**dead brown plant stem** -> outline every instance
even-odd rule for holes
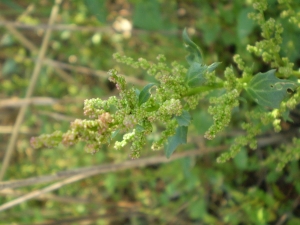
[[[25,37],[17,30],[13,27],[11,25],[7,24],[6,28],[12,35],[18,39],[20,43],[21,43],[28,49],[32,52],[35,53],[38,51],[38,48],[31,42]],[[3,16],[0,15],[0,19],[2,22],[6,20]]]
[[[142,167],[150,165],[164,163],[172,161],[182,157],[199,156],[207,154],[224,150],[228,147],[225,146],[218,147],[212,148],[207,148],[199,150],[188,151],[174,154],[169,160],[164,156],[160,156],[149,158],[144,158],[133,160],[131,160],[116,164],[110,164],[94,166],[76,169],[58,172],[52,175],[46,175],[38,177],[34,177],[20,180],[8,181],[0,182],[0,190],[8,188],[16,188],[34,185],[43,183],[50,182],[66,178],[71,176],[80,174],[92,171],[98,171],[98,174],[102,174],[105,173],[118,171],[130,168]]]
[[[100,78],[106,79],[108,78],[108,74],[106,71],[98,70],[94,70],[87,67],[79,66],[72,65],[54,60],[48,59],[46,59],[45,62],[46,64],[56,68],[66,69],[68,70],[72,70],[82,74],[92,75],[96,76]],[[125,80],[130,83],[142,86],[146,85],[149,82],[133,77],[127,76],[120,74],[120,75],[124,76]]]
[[[7,21],[0,21],[0,26],[12,26],[21,29],[35,30],[46,29],[50,29],[58,31],[64,31],[66,30],[76,32],[98,32],[111,34],[114,33],[118,33],[110,26],[103,27],[87,26],[81,26],[66,24],[57,24],[50,26],[46,24],[31,25],[13,21],[9,21],[5,20]],[[181,34],[181,30],[175,29],[171,30],[167,30],[161,29],[163,30],[157,30],[159,33],[170,36],[179,35]],[[153,31],[146,30],[134,28],[132,31],[135,34],[146,34],[152,32],[153,34]]]
[[[11,98],[5,99],[0,101],[0,108],[18,108],[27,105],[51,105],[56,104],[60,101],[57,99],[56,99],[48,97],[33,97],[25,99],[18,98],[14,97],[15,98]]]
[[[2,166],[0,172],[0,180],[3,180],[9,164],[17,139],[20,126],[23,121],[28,105],[23,105],[25,106],[22,106],[19,112],[15,123],[14,126],[13,132],[10,138],[8,146],[5,153]],[[42,65],[42,61],[46,53],[47,48],[49,41],[51,33],[51,30],[47,30],[43,39],[41,47],[39,51],[38,57],[38,61],[35,65],[34,69],[25,97],[26,99],[30,97],[32,94],[34,90]],[[51,14],[49,20],[49,25],[52,25],[54,22],[59,10],[59,5],[61,2],[61,0],[56,0],[51,12]]]
[[[6,28],[22,45],[33,53],[33,55],[38,53],[38,47],[36,46],[29,40],[17,30],[16,30],[14,26],[10,25],[10,23],[6,23],[6,19],[4,17],[0,15],[0,23],[6,24]],[[72,84],[76,84],[75,80],[67,73],[63,70],[59,68],[54,68],[55,70],[60,76],[62,78],[67,82]],[[46,58],[44,58],[43,63],[47,65],[48,65],[48,62]]]
[[[40,190],[36,190],[18,198],[4,204],[0,206],[0,211],[3,211],[12,207],[39,196],[39,195],[47,193],[55,190],[60,188],[65,185],[96,175],[111,172],[119,171],[132,168],[140,167],[144,167],[144,166],[157,164],[170,162],[181,158],[207,154],[212,152],[216,152],[221,151],[226,149],[226,146],[218,147],[213,149],[199,150],[195,150],[183,152],[175,154],[169,159],[164,156],[160,156],[156,157],[148,158],[133,160],[129,160],[122,163],[109,165],[103,165],[75,170],[71,171],[61,172],[62,175],[57,174],[52,176],[54,177],[47,181],[61,179],[65,177],[69,177],[67,179],[58,182],[51,185]],[[3,187],[0,182],[1,187]]]
[[[96,202],[94,198],[81,198],[66,196],[61,196],[49,193],[45,194],[44,194],[37,197],[37,199],[42,200],[48,200],[65,203],[72,204],[88,204],[92,202]],[[26,194],[25,191],[9,189],[3,189],[5,190],[0,190],[0,196],[5,196],[18,197],[22,195]]]

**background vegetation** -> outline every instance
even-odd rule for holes
[[[247,46],[261,39],[260,28],[246,15],[253,11],[251,1],[168,0],[115,0],[55,1],[0,0],[0,7],[0,133],[1,180],[0,187],[0,224],[198,224],[300,224],[300,190],[299,161],[292,161],[282,170],[277,170],[277,160],[267,160],[277,148],[285,149],[285,144],[298,135],[299,111],[297,107],[290,115],[294,122],[285,121],[280,124],[282,131],[278,133],[269,130],[257,138],[259,148],[255,151],[245,148],[232,160],[221,165],[215,162],[221,151],[227,150],[234,137],[242,134],[239,117],[251,109],[244,107],[234,114],[234,119],[222,135],[212,141],[204,140],[203,135],[213,121],[207,111],[208,103],[202,103],[193,113],[193,126],[189,129],[188,144],[182,147],[168,161],[162,152],[154,152],[149,148],[142,151],[142,159],[130,161],[128,148],[118,152],[110,146],[106,146],[94,155],[84,152],[82,144],[67,148],[33,150],[30,146],[30,137],[59,130],[65,131],[75,118],[83,118],[83,100],[98,97],[105,99],[118,93],[114,86],[107,79],[106,71],[114,67],[125,75],[129,83],[142,87],[152,79],[144,72],[116,63],[112,57],[112,53],[119,52],[135,59],[142,57],[154,62],[158,54],[164,54],[169,62],[176,61],[186,65],[185,58],[186,53],[181,37],[182,30],[187,27],[195,43],[201,47],[208,65],[216,61],[222,62],[215,73],[222,77],[225,66],[232,65],[236,73],[240,73],[233,61],[233,56],[238,53],[248,62],[252,62],[254,71],[265,72],[271,68],[259,58],[246,51]],[[268,15],[282,22],[285,29],[281,53],[295,63],[295,69],[300,67],[300,54],[299,29],[280,17],[281,5],[275,0],[269,0]],[[20,203],[4,210],[5,204],[21,196]],[[300,1],[293,0],[295,11],[300,11]],[[28,193],[34,195],[34,190],[42,190],[43,194],[30,197]],[[48,43],[45,37],[47,32],[52,33]],[[32,86],[35,72],[37,76],[36,85]],[[44,45],[45,49],[45,57],[41,56]],[[11,144],[14,134],[17,140]],[[54,24],[49,26],[52,17]],[[23,110],[24,118],[20,116]]]

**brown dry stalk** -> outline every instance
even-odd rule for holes
[[[213,148],[207,148],[199,150],[188,151],[174,154],[169,160],[164,156],[160,156],[149,158],[142,158],[134,160],[131,160],[116,164],[108,164],[88,167],[70,170],[58,172],[52,175],[46,175],[38,177],[34,177],[20,180],[8,181],[0,182],[0,190],[7,188],[16,188],[38,184],[49,182],[66,178],[71,176],[89,172],[95,171],[99,174],[118,171],[131,168],[139,167],[143,167],[156,164],[165,163],[178,159],[178,158],[194,156],[199,156],[207,154],[224,150],[227,147],[223,146]]]
[[[13,152],[18,135],[19,129],[24,119],[26,111],[28,107],[28,105],[23,105],[25,106],[22,106],[18,114],[16,121],[14,125],[13,132],[9,141],[8,147],[7,148],[5,154],[0,172],[0,180],[3,180],[4,177],[10,162],[11,157]],[[50,40],[51,30],[47,30],[44,36],[40,50],[39,50],[37,63],[35,65],[33,73],[26,93],[25,98],[26,99],[30,98],[33,92],[42,66],[42,62],[44,57],[45,56],[49,41]],[[54,22],[59,10],[59,5],[61,2],[61,0],[56,0],[51,12],[51,14],[49,20],[49,25],[52,25]]]
[[[58,189],[65,185],[96,175],[110,172],[114,172],[138,167],[144,167],[149,165],[153,165],[157,164],[170,162],[176,160],[180,158],[188,157],[197,156],[208,154],[214,152],[220,152],[228,148],[225,146],[220,146],[220,147],[197,150],[187,151],[175,154],[168,160],[165,156],[161,156],[149,158],[143,158],[134,160],[130,160],[120,163],[116,164],[112,164],[102,165],[79,169],[60,172],[54,175],[51,175],[40,177],[31,178],[23,180],[7,182],[0,182],[0,189],[25,186],[41,183],[48,182],[61,179],[66,178],[66,179],[53,184],[40,190],[36,190],[13,200],[4,204],[0,206],[0,211],[3,211],[14,206],[44,194]]]

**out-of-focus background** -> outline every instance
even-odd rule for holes
[[[233,54],[238,54],[258,72],[268,70],[268,66],[262,63],[261,59],[246,52],[246,45],[261,39],[259,27],[246,16],[252,10],[251,1],[170,0],[67,0],[63,1],[35,0],[0,0],[0,172],[1,176],[0,209],[17,198],[20,202],[0,212],[0,224],[96,224],[103,225],[132,224],[136,225],[151,224],[237,224],[282,224],[293,225],[300,224],[299,195],[300,191],[299,162],[292,162],[282,172],[275,171],[276,163],[263,164],[264,160],[284,137],[280,134],[260,137],[260,148],[256,151],[242,149],[235,159],[223,164],[216,164],[216,157],[226,150],[236,135],[241,135],[239,124],[242,111],[236,112],[230,127],[213,141],[205,141],[202,136],[213,120],[207,112],[207,102],[202,102],[198,109],[193,112],[193,124],[189,129],[188,144],[179,148],[176,160],[165,160],[163,151],[154,152],[147,148],[141,154],[141,161],[129,159],[129,148],[117,152],[110,146],[106,146],[94,155],[86,153],[80,144],[70,148],[60,147],[53,149],[32,150],[29,142],[31,137],[57,130],[66,131],[71,121],[77,118],[83,118],[83,100],[91,98],[106,98],[119,93],[107,79],[107,70],[115,68],[125,75],[129,85],[135,85],[140,88],[153,79],[143,71],[116,63],[112,57],[112,53],[119,52],[135,59],[142,57],[155,62],[157,54],[164,54],[169,62],[176,61],[187,66],[185,59],[186,54],[181,37],[182,30],[186,27],[194,42],[202,48],[206,64],[221,61],[221,65],[217,70],[217,75],[222,77],[224,68],[231,65],[236,69],[232,59]],[[294,62],[299,63],[299,31],[286,23],[282,52]],[[278,17],[279,6],[275,0],[269,0],[269,15]],[[40,195],[26,199],[22,198],[36,190],[45,191]],[[93,177],[83,169],[99,165]],[[75,168],[84,174],[82,178],[78,178]],[[76,179],[71,184],[70,177]],[[297,45],[291,46],[291,41]]]

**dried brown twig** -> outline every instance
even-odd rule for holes
[[[66,178],[72,176],[92,172],[96,172],[96,174],[100,174],[128,169],[130,168],[143,167],[151,165],[170,162],[177,159],[185,157],[198,156],[220,151],[226,149],[226,146],[221,146],[216,148],[210,148],[199,150],[188,151],[175,154],[169,160],[164,156],[160,156],[149,158],[142,158],[134,160],[131,160],[116,164],[108,164],[89,167],[85,167],[77,169],[65,171],[57,172],[56,174],[30,178],[20,180],[0,182],[0,190],[7,188],[16,188],[38,184],[55,181]]]
[[[26,48],[29,50],[34,54],[38,52],[39,50],[37,46],[36,46],[21,33],[13,26],[10,25],[10,23],[5,23],[7,22],[5,18],[4,17],[0,15],[0,24],[5,24],[6,29]],[[67,82],[72,84],[76,84],[77,82],[67,73],[63,70],[59,68],[54,68],[54,69],[62,79],[63,79]],[[44,58],[43,61],[44,64],[47,64],[47,58]]]
[[[28,105],[23,105],[25,106],[22,106],[17,117],[11,137],[7,148],[5,154],[0,172],[0,179],[1,181],[4,177],[10,161],[14,148],[18,136],[18,132],[21,125],[23,121]],[[32,95],[38,76],[39,76],[42,65],[42,61],[46,53],[47,47],[50,39],[51,31],[52,30],[47,30],[43,39],[41,47],[39,51],[38,57],[38,61],[35,65],[34,69],[25,97],[26,99],[30,97]],[[59,5],[61,2],[61,0],[56,0],[51,12],[51,14],[49,20],[49,25],[52,25],[54,22],[59,10]]]
[[[226,149],[226,146],[221,146],[216,148],[209,148],[201,150],[196,150],[183,152],[175,154],[169,159],[164,156],[160,156],[156,157],[139,159],[126,161],[122,163],[114,164],[102,165],[60,172],[54,175],[51,175],[40,177],[31,178],[23,180],[6,182],[0,182],[0,190],[6,188],[12,188],[21,187],[58,180],[68,178],[53,184],[40,190],[36,190],[0,206],[0,212],[5,210],[21,203],[29,200],[41,195],[55,190],[60,188],[65,185],[96,175],[111,172],[119,171],[132,168],[140,167],[144,167],[149,165],[153,165],[157,164],[170,162],[180,158],[187,157],[204,155],[209,153],[221,151]]]
[[[71,70],[75,71],[82,74],[92,75],[97,76],[97,77],[106,79],[108,78],[108,74],[106,71],[98,70],[94,70],[87,67],[82,66],[78,66],[72,65],[65,63],[49,59],[48,59],[44,61],[46,64],[51,66],[55,68],[57,68]],[[125,78],[127,82],[138,85],[142,86],[147,84],[147,82],[143,80],[138,79],[134,77],[126,76],[123,75]]]

